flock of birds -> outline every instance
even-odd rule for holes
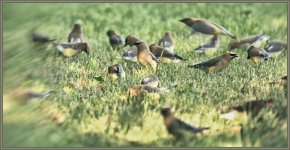
[[[263,33],[258,34],[239,39],[236,38],[236,36],[220,25],[211,21],[189,17],[181,20],[180,21],[192,29],[192,31],[189,35],[195,34],[197,32],[204,34],[213,36],[210,40],[201,44],[193,50],[193,52],[202,53],[212,56],[219,46],[219,39],[222,35],[227,36],[233,39],[228,46],[228,51],[222,55],[192,65],[188,65],[188,67],[204,70],[207,73],[216,73],[221,71],[228,67],[231,61],[239,56],[237,54],[231,53],[232,50],[240,48],[246,48],[248,55],[247,59],[251,59],[254,64],[259,64],[273,56],[279,55],[287,49],[287,43],[282,41],[276,40],[271,41],[264,48],[260,48],[260,45],[264,42],[269,40],[269,37]],[[158,44],[153,44],[148,46],[146,42],[141,40],[133,35],[129,35],[124,39],[113,30],[108,30],[107,35],[112,49],[121,49],[127,46],[130,48],[122,54],[125,60],[136,62],[143,66],[151,68],[155,71],[159,62],[168,63],[178,63],[186,59],[183,58],[174,52],[175,45],[172,32],[166,32],[163,37],[159,40]],[[54,43],[55,40],[43,35],[36,33],[32,33],[32,41],[40,43],[51,43],[65,56],[70,57],[83,52],[90,54],[90,48],[84,37],[81,24],[74,24],[73,28],[68,37],[68,43]],[[184,131],[195,133],[202,132],[210,128],[206,127],[195,127],[175,117],[171,110],[171,106],[164,106],[160,108],[161,114],[164,119],[164,123],[169,133],[173,135],[177,138],[184,136]],[[159,88],[159,78],[155,75],[150,75],[141,80],[141,85],[130,87],[127,94],[131,97],[141,96],[144,93],[157,93],[168,92],[174,85],[167,88]],[[269,99],[270,100],[258,100],[250,101],[242,105],[230,108],[227,114],[221,114],[221,118],[231,118],[235,112],[243,112],[250,113],[255,116],[263,107],[272,106],[273,100]],[[125,73],[121,64],[115,64],[108,67],[108,77],[112,80],[123,78],[125,78]],[[287,76],[282,78],[280,83],[287,89]],[[34,96],[43,96],[40,94],[34,94]],[[47,92],[42,95],[47,97]]]

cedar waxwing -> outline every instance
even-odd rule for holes
[[[10,94],[15,100],[19,100],[23,102],[27,102],[27,101],[35,98],[36,99],[40,99],[42,100],[46,98],[51,95],[54,91],[41,92],[37,92],[31,89],[27,88],[20,88],[13,90]]]
[[[109,38],[109,42],[110,44],[113,49],[120,48],[123,46],[124,46],[124,42],[121,36],[120,36],[113,30],[109,30],[108,32],[107,30],[107,35]]]
[[[231,33],[223,27],[214,22],[206,20],[200,19],[190,17],[188,18],[187,18],[180,20],[179,21],[185,24],[191,28],[193,30],[192,34],[196,32],[199,32],[204,34],[213,35],[227,35],[234,39],[236,39],[236,37]]]
[[[214,73],[219,72],[226,68],[227,68],[231,61],[232,60],[237,57],[239,57],[235,54],[231,53],[226,53],[222,55],[217,57],[212,58],[208,60],[206,60],[198,64],[190,65],[187,67],[191,67],[199,69],[203,69],[206,73]]]
[[[168,106],[162,106],[160,110],[162,117],[163,115],[164,124],[168,132],[177,138],[183,138],[185,135],[185,133],[189,133],[193,134],[193,135],[197,133],[201,133],[205,130],[209,129],[207,126],[206,128],[200,127],[196,127],[192,126],[189,124],[175,117],[173,113],[171,112],[171,108]]]
[[[60,44],[55,44],[55,45],[59,51],[63,53],[64,56],[69,57],[73,56],[83,51],[87,54],[89,54],[90,49],[89,48],[87,43],[64,43]]]
[[[171,91],[169,90],[177,86],[177,84],[173,84],[168,87],[164,88],[155,87],[148,85],[141,85],[130,87],[127,92],[128,95],[132,97],[141,95],[142,94],[146,92],[149,93],[166,93]]]
[[[125,40],[125,44],[124,47],[128,45],[131,47],[124,53],[123,52],[123,57],[126,61],[127,60],[135,62],[138,62],[137,57],[137,53],[138,49],[136,45],[134,44],[138,41],[141,41],[138,38],[132,35],[128,35]]]
[[[258,64],[261,62],[261,59],[266,60],[264,61],[268,60],[269,55],[264,50],[260,48],[257,48],[253,46],[252,46],[246,51],[248,52],[248,56],[247,59],[251,59],[253,63]]]
[[[146,43],[141,41],[137,41],[136,43],[135,41],[135,45],[136,45],[138,49],[137,54],[137,58],[138,62],[144,66],[148,66],[152,67],[155,72],[157,65],[157,63],[153,60],[157,60],[155,56],[150,52],[149,48]]]
[[[161,60],[165,62],[166,63],[178,63],[182,60],[187,60],[183,58],[165,49],[164,49],[156,44],[153,44],[149,46],[150,51],[156,58],[160,59],[160,57],[162,57]]]
[[[132,46],[125,52],[124,52],[122,57],[124,58],[122,59],[128,60],[134,62],[138,62],[137,57],[137,52],[138,50],[136,46],[134,46],[136,45]]]
[[[220,115],[220,118],[229,119],[233,119],[240,113],[245,113],[251,117],[253,118],[257,116],[262,109],[266,107],[272,107],[273,103],[273,99],[268,99],[270,100],[257,100],[249,101],[241,105],[230,108],[229,109],[227,113],[223,114]]]
[[[271,41],[268,45],[264,46],[266,47],[264,48],[267,53],[272,57],[276,57],[280,55],[281,53],[287,49],[287,44],[286,42],[274,40],[275,41]]]
[[[155,75],[152,75],[144,77],[141,81],[141,85],[145,85],[153,87],[158,87],[160,82],[157,76]]]
[[[45,44],[45,43],[49,43],[56,40],[57,39],[51,39],[47,36],[37,33],[33,32],[32,34],[31,32],[31,37],[33,42]]]
[[[264,34],[266,33],[262,33],[260,34],[254,35],[240,39],[241,40],[233,40],[230,42],[228,46],[228,50],[232,50],[238,48],[242,47],[240,46],[244,46],[248,47],[252,45],[256,47],[259,47],[262,43],[263,42],[269,40],[270,36],[266,35]]]
[[[83,35],[82,28],[80,24],[74,24],[74,26],[71,32],[68,37],[68,42],[71,43],[84,43],[86,42]]]
[[[209,41],[202,44],[193,50],[193,52],[201,53],[205,53],[207,55],[212,55],[215,51],[216,53],[217,48],[219,44],[219,40],[218,35],[214,35]]]
[[[114,64],[116,65],[112,65],[108,67],[108,77],[112,80],[114,81],[115,80],[119,78],[125,78],[125,73],[123,68],[121,64]]]
[[[171,52],[175,51],[174,50],[175,44],[174,46],[173,36],[172,32],[166,32],[163,37],[159,40],[158,45],[158,46],[162,47]]]

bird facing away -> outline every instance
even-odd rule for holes
[[[257,48],[253,46],[251,46],[247,51],[248,55],[247,59],[251,59],[253,63],[257,64],[261,63],[261,60],[266,60],[264,61],[268,60],[269,55],[264,50],[260,48]]]
[[[287,43],[282,41],[274,40],[272,41],[268,44],[264,47],[266,48],[264,48],[267,53],[272,57],[276,57],[280,55],[281,53],[287,49]]]
[[[178,63],[183,60],[187,60],[183,58],[165,49],[164,49],[156,44],[153,44],[149,46],[149,48],[152,54],[154,54],[155,57],[159,59],[161,58],[162,61],[166,63]]]
[[[239,40],[233,40],[229,43],[228,48],[228,50],[232,50],[242,47],[240,46],[244,46],[248,47],[252,45],[256,47],[259,47],[262,43],[263,42],[267,41],[270,37],[270,36],[264,34],[266,33],[261,33],[259,34],[250,36],[243,38]]]
[[[82,30],[82,26],[79,24],[74,24],[74,26],[68,37],[68,42],[71,43],[84,43],[86,42],[84,38]]]
[[[163,115],[164,124],[168,132],[177,138],[177,139],[182,138],[187,134],[185,133],[190,133],[193,135],[197,133],[201,133],[205,130],[209,129],[207,126],[206,128],[200,127],[196,127],[192,126],[189,124],[175,117],[173,113],[171,112],[171,108],[168,106],[162,106],[160,110],[162,117]]]
[[[175,45],[173,39],[173,33],[171,32],[166,32],[163,37],[159,40],[158,45],[158,46],[162,47],[171,52],[175,51],[174,50]]]
[[[200,45],[192,51],[194,52],[201,53],[205,53],[207,55],[212,55],[215,51],[216,53],[217,48],[219,44],[219,40],[218,35],[214,35],[210,40]]]
[[[125,72],[121,64],[114,64],[116,65],[112,65],[108,67],[108,77],[112,80],[114,81],[115,80],[119,78],[125,78]]]
[[[134,44],[136,45],[138,50],[137,53],[137,58],[138,62],[144,66],[150,66],[155,72],[157,65],[157,63],[153,60],[156,60],[155,56],[150,52],[149,48],[146,43],[141,41],[138,41]]]
[[[190,27],[193,30],[192,34],[195,34],[193,33],[198,32],[209,35],[226,35],[231,37],[232,39],[236,39],[236,36],[235,36],[223,27],[220,25],[214,22],[206,20],[194,18],[192,17],[188,17],[190,18],[186,18],[179,20],[179,21],[185,24]]]
[[[37,33],[33,32],[32,34],[31,32],[31,37],[32,41],[36,43],[40,43],[43,44],[52,42],[56,40],[57,39],[52,39],[47,36]]]
[[[108,30],[107,33],[108,39],[109,37],[109,42],[112,48],[115,49],[122,48],[120,47],[124,46],[124,42],[121,36],[117,34],[114,30]]]
[[[83,51],[84,52],[89,55],[90,51],[90,50],[87,43],[63,43],[59,44],[54,44],[58,50],[62,53],[63,53],[64,56],[69,57],[73,56]]]
[[[273,99],[268,99],[270,100],[255,100],[249,101],[241,105],[229,108],[227,113],[223,114],[220,115],[220,118],[230,119],[234,119],[237,115],[237,114],[241,113],[245,113],[251,117],[253,118],[257,116],[262,109],[268,107],[272,107],[273,103]]]
[[[160,82],[160,81],[156,75],[150,75],[145,77],[141,80],[140,84],[141,82],[141,85],[145,85],[153,87],[158,87]]]
[[[207,73],[216,73],[221,71],[226,68],[227,68],[230,63],[234,58],[239,57],[235,54],[231,53],[226,53],[222,55],[217,57],[212,58],[208,60],[206,60],[200,63],[192,65],[187,66],[190,67],[192,67],[197,69],[201,69],[205,71]]]

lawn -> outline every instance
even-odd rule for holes
[[[4,3],[3,9],[3,109],[4,114],[3,137],[4,147],[239,147],[243,146],[272,147],[287,147],[287,120],[280,120],[265,112],[267,119],[256,124],[258,130],[247,132],[246,137],[248,142],[242,144],[239,131],[240,120],[227,120],[219,119],[218,115],[224,108],[251,100],[273,98],[279,109],[287,105],[287,99],[284,95],[284,90],[277,86],[269,83],[276,81],[287,74],[287,55],[282,55],[275,59],[270,59],[258,65],[247,59],[247,53],[245,49],[238,49],[234,51],[240,57],[232,61],[228,68],[219,73],[213,74],[207,74],[201,71],[186,66],[213,57],[191,52],[191,51],[211,36],[195,35],[188,37],[189,28],[177,20],[189,17],[193,17],[206,19],[219,23],[239,38],[263,32],[275,39],[287,41],[287,3],[243,3],[239,4],[223,3],[146,3],[120,3],[116,4],[104,3]],[[172,83],[178,83],[177,87],[165,94],[161,94],[158,100],[148,96],[143,98],[127,99],[126,94],[128,88],[139,84],[141,79],[146,76],[154,73],[151,69],[143,67],[137,63],[127,61],[122,58],[122,54],[127,48],[116,50],[111,50],[106,32],[110,29],[115,30],[124,37],[131,33],[149,44],[157,43],[166,31],[173,31],[175,44],[175,53],[189,60],[176,64],[167,64],[161,63],[156,74],[161,82],[161,86],[165,87]],[[36,47],[32,44],[28,35],[32,28],[37,27],[37,31],[56,39],[60,42],[67,42],[68,36],[75,22],[82,23],[84,35],[91,48],[91,55],[83,53],[73,57],[67,58],[63,56],[51,45],[40,47]],[[170,104],[176,116],[195,126],[207,126],[211,128],[193,141],[176,141],[166,130],[158,108],[165,104]],[[57,91],[45,100],[41,102],[35,99],[25,104],[17,103],[9,92],[18,87],[30,87],[38,91],[49,90]],[[117,63],[122,64],[126,73],[126,78],[112,82],[107,77],[107,67]],[[222,35],[220,45],[214,56],[219,56],[226,52],[230,38]],[[96,81],[95,76],[100,76],[104,77],[104,82]],[[246,83],[247,91],[240,92]]]

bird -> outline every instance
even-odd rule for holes
[[[128,95],[131,97],[133,97],[141,95],[145,93],[167,93],[171,91],[169,90],[177,86],[177,84],[173,84],[171,85],[170,86],[161,88],[152,86],[150,85],[141,85],[133,86],[128,89],[127,94]]]
[[[135,46],[135,42],[140,41],[138,38],[133,35],[128,35],[125,40],[125,45],[122,47],[126,47],[128,45],[130,46],[128,50],[127,51],[123,53],[123,57],[126,61],[127,60],[134,62],[138,62],[137,57],[137,53],[138,49],[136,45]]]
[[[117,34],[114,30],[108,30],[107,33],[108,39],[109,37],[109,42],[112,48],[115,49],[121,48],[124,44],[124,41],[121,36]]]
[[[14,100],[19,100],[17,101],[25,103],[32,99],[44,100],[45,99],[51,95],[51,94],[55,92],[55,91],[52,90],[44,92],[39,92],[34,90],[30,88],[17,88],[10,92],[10,94]]]
[[[87,54],[89,55],[90,54],[90,50],[87,43],[62,43],[58,44],[54,44],[58,50],[62,53],[63,53],[64,56],[69,57],[73,56],[83,51]]]
[[[249,37],[245,37],[239,40],[233,40],[229,43],[228,48],[228,50],[232,50],[242,47],[240,46],[244,46],[248,47],[252,45],[256,47],[259,47],[262,43],[263,42],[267,41],[268,39],[269,41],[270,36],[266,35],[264,34],[266,33],[260,33],[260,34],[248,36]]]
[[[32,41],[36,43],[40,43],[43,44],[52,42],[56,40],[57,39],[52,39],[45,35],[43,35],[39,33],[33,32],[32,34],[31,32],[31,37]]]
[[[163,117],[164,124],[168,132],[174,136],[178,139],[182,138],[187,135],[185,134],[188,133],[189,133],[193,135],[197,133],[201,133],[205,130],[207,130],[210,128],[208,127],[195,127],[175,117],[173,113],[171,111],[171,107],[169,106],[163,106],[160,108],[160,112]]]
[[[160,82],[159,78],[155,75],[150,75],[145,77],[141,80],[140,84],[143,85],[147,85],[153,87],[158,87]]]
[[[125,78],[125,72],[121,64],[115,64],[108,67],[108,77],[112,80],[114,81],[115,80],[119,78]]]
[[[75,25],[74,23],[74,26],[68,37],[68,42],[71,43],[84,43],[86,42],[84,38],[82,30],[82,26],[80,24],[76,23]]]
[[[173,33],[171,32],[166,32],[163,37],[159,40],[158,45],[158,46],[162,47],[171,52],[173,52],[175,47],[175,44],[173,40]]]
[[[201,53],[205,53],[207,55],[212,55],[215,51],[216,53],[217,48],[219,44],[219,40],[218,35],[214,35],[210,40],[200,45],[192,51],[194,52]]]
[[[253,118],[257,116],[262,109],[268,107],[272,107],[274,101],[273,99],[269,99],[265,100],[262,99],[258,100],[253,100],[246,102],[243,104],[237,106],[231,107],[228,109],[227,113],[222,114],[221,113],[220,118],[227,119],[234,119],[238,114],[242,113],[246,113],[246,115]]]
[[[276,40],[272,40],[274,41],[269,42],[264,48],[266,52],[271,56],[269,57],[276,57],[280,55],[281,53],[287,49],[287,43],[282,41]]]
[[[152,54],[154,54],[155,57],[161,60],[166,63],[178,63],[183,60],[187,60],[177,55],[172,52],[168,51],[169,50],[164,49],[156,44],[153,44],[149,46],[149,48]]]
[[[247,59],[251,59],[254,64],[258,64],[261,63],[261,60],[266,60],[264,61],[268,60],[268,59],[269,56],[267,52],[260,48],[254,47],[255,46],[250,46],[247,51],[248,54]]]
[[[135,41],[135,44],[138,49],[137,54],[137,58],[138,62],[144,66],[150,66],[155,72],[156,70],[157,64],[155,60],[157,60],[155,56],[151,53],[148,46],[145,42],[141,41],[137,41],[136,43]]]
[[[230,32],[220,25],[214,22],[202,19],[192,18],[194,17],[188,17],[190,18],[186,18],[179,20],[179,21],[185,24],[191,28],[192,30],[193,28],[192,34],[195,34],[193,33],[198,32],[209,35],[226,35],[232,38],[232,39],[236,39],[236,36],[234,35]]]
[[[207,73],[216,73],[221,71],[226,68],[227,68],[230,63],[234,58],[238,57],[238,55],[233,53],[226,53],[220,56],[216,57],[203,61],[200,63],[192,65],[187,66],[190,67],[192,67],[197,69],[201,69],[205,71]]]

